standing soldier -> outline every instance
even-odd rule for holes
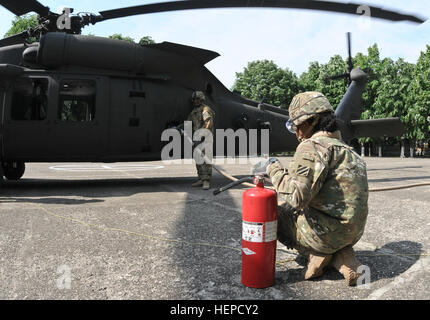
[[[199,129],[203,128],[209,130],[214,134],[214,122],[215,114],[213,110],[208,106],[204,104],[205,96],[203,92],[199,91],[195,91],[192,95],[192,99],[193,109],[187,119],[188,121],[192,121],[193,132]],[[197,171],[199,180],[192,184],[193,187],[201,187],[205,190],[208,190],[210,187],[210,181],[212,174],[212,164],[206,161],[202,164],[196,164]]]
[[[294,97],[289,108],[290,119],[286,127],[295,134],[300,142],[293,160],[288,169],[284,169],[279,161],[273,158],[266,162],[266,171],[277,191],[279,200],[278,237],[279,241],[288,247],[297,249],[299,253],[309,257],[305,280],[321,276],[324,268],[330,264],[343,274],[349,286],[355,285],[360,275],[357,270],[360,264],[357,260],[352,246],[360,239],[363,234],[368,212],[368,186],[366,164],[353,149],[342,141],[332,106],[323,94],[316,92],[304,92]]]

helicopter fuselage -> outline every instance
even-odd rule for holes
[[[49,33],[41,38],[40,44],[18,45],[0,48],[0,72],[1,116],[0,139],[2,161],[41,162],[73,162],[77,161],[106,162],[160,160],[161,151],[166,142],[161,141],[162,132],[168,128],[182,123],[191,111],[190,96],[197,89],[206,93],[206,102],[215,112],[215,129],[270,129],[270,152],[294,150],[297,145],[296,137],[286,130],[285,123],[288,118],[286,111],[276,107],[249,100],[227,89],[204,65],[218,55],[214,52],[167,42],[144,46],[106,38],[58,33]]]

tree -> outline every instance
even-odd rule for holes
[[[4,37],[8,37],[22,32],[31,28],[35,28],[39,23],[36,14],[28,14],[20,17],[16,16],[12,22],[12,27],[8,30],[4,36]],[[36,38],[30,38],[29,41],[31,43],[36,41]]]
[[[368,48],[368,55],[363,55],[362,53],[358,53],[354,59],[355,65],[358,66],[365,71],[368,75],[368,80],[365,91],[363,95],[363,108],[362,119],[373,119],[374,109],[374,104],[378,93],[377,92],[381,84],[380,82],[381,76],[381,63],[379,51],[378,47],[375,43],[374,45]]]
[[[405,118],[410,124],[411,129],[408,133],[408,138],[416,141],[427,142],[430,140],[430,47],[428,44],[425,52],[422,52],[413,71],[413,78],[410,84],[409,89],[408,101],[410,108],[408,113]]]
[[[318,83],[319,85],[318,91],[322,92],[327,98],[335,109],[336,109],[347,90],[349,85],[348,84],[347,78],[335,80],[327,81],[326,79],[332,76],[343,74],[347,73],[348,67],[347,63],[340,55],[336,55],[330,59],[328,63],[321,66],[321,69]]]
[[[310,64],[307,72],[302,73],[299,79],[301,85],[304,91],[318,91],[322,86],[321,79],[320,74],[321,76],[321,65],[317,62],[311,62]]]
[[[380,75],[381,63],[379,51],[377,44],[373,44],[367,51],[367,56],[361,53],[357,53],[353,60],[355,66],[359,67],[367,73],[368,77],[366,88],[363,94],[363,108],[361,116],[361,119],[365,120],[368,119],[374,119],[375,112],[374,105],[376,99],[378,94],[377,92],[381,85],[380,80],[381,79]],[[363,138],[360,138],[359,141],[363,148],[364,144],[368,144],[369,148],[369,156],[371,153],[371,146],[374,139],[367,137]]]
[[[412,137],[409,133],[412,133],[415,129],[407,116],[413,105],[409,98],[409,88],[413,75],[414,65],[406,62],[402,59],[398,59],[395,63],[391,58],[384,58],[381,62],[378,68],[379,86],[377,89],[377,93],[372,110],[373,114],[371,115],[374,119],[390,117],[399,117],[404,124],[408,133],[408,139]],[[403,143],[400,138],[390,139],[396,141],[400,141]],[[401,155],[404,154],[404,150],[402,149]]]
[[[264,102],[285,108],[288,108],[289,104],[294,96],[301,91],[301,87],[298,78],[293,72],[288,69],[282,69],[276,65],[273,61],[265,60],[257,61],[249,62],[244,71],[240,73],[236,73],[236,80],[234,84],[233,89],[241,92],[244,97],[258,101],[264,100]]]
[[[114,34],[110,36],[109,37],[109,38],[114,39],[126,41],[132,43],[134,43],[134,39],[130,37],[126,36],[122,36],[122,34]]]
[[[156,42],[152,39],[153,38],[149,36],[145,36],[141,38],[139,42],[140,45],[154,44]]]
[[[126,41],[131,43],[135,43],[134,39],[128,36],[124,36],[121,34],[114,34],[110,36],[109,37],[109,38],[114,39]],[[144,36],[139,40],[139,44],[141,45],[152,44],[156,42],[149,36]]]
[[[340,55],[336,55],[330,59],[328,63],[324,64],[320,64],[317,62],[310,63],[308,70],[300,76],[300,83],[305,91],[315,91],[322,92],[328,99],[334,108],[336,108],[347,91],[348,85],[347,79],[329,80],[327,79],[330,77],[346,73],[348,68],[347,63]]]

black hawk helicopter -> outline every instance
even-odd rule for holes
[[[160,160],[163,143],[160,138],[163,130],[183,122],[191,110],[190,97],[194,90],[204,91],[208,103],[216,112],[215,129],[270,129],[270,152],[296,150],[297,138],[286,130],[285,124],[288,119],[288,112],[278,107],[250,100],[230,91],[205,67],[206,63],[219,56],[216,52],[169,42],[146,45],[140,45],[112,39],[81,35],[82,27],[111,19],[143,14],[180,10],[211,8],[258,7],[308,9],[353,14],[357,14],[358,4],[323,1],[283,0],[274,1],[246,0],[197,0],[156,3],[105,11],[95,14],[61,15],[52,12],[36,0],[0,0],[0,4],[18,16],[32,12],[38,13],[39,26],[0,40],[0,121],[0,179],[18,180],[23,176],[26,162],[107,162]],[[366,85],[367,76],[361,69],[353,69],[351,64],[346,76],[352,82],[335,113],[342,121],[342,135],[346,141],[363,136],[396,136],[403,133],[399,119],[360,120],[363,93]],[[421,18],[370,6],[372,17],[396,21],[425,22]],[[30,44],[32,36],[39,41]]]

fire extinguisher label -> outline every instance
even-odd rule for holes
[[[261,222],[251,222],[243,221],[242,228],[242,239],[249,242],[257,242],[255,243],[269,242],[273,241],[277,239],[277,220],[265,223]]]
[[[273,221],[267,222],[265,224],[265,237],[264,241],[266,242],[270,242],[276,240],[277,240],[277,220]]]
[[[263,242],[263,233],[264,223],[251,222],[243,221],[242,230],[242,239],[247,241],[250,242]]]

